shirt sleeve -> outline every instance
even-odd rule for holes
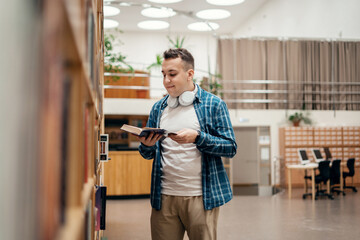
[[[215,111],[212,112],[212,124],[210,133],[202,132],[201,131],[199,139],[196,144],[199,151],[216,156],[227,157],[232,158],[236,154],[237,146],[235,139],[235,136],[230,119],[229,113],[225,102],[221,101],[216,107]]]
[[[155,157],[156,149],[156,144],[153,146],[147,146],[141,143],[138,149],[143,158],[148,159],[152,159]],[[149,113],[149,118],[146,125],[148,127],[154,128],[158,127],[156,125],[156,104],[152,107],[150,114]]]

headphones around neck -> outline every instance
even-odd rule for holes
[[[182,93],[179,97],[172,97],[169,95],[167,102],[168,106],[171,108],[175,108],[180,105],[183,106],[188,106],[192,104],[195,99],[195,96],[197,91],[197,87],[195,84],[195,89],[192,91],[186,91]]]

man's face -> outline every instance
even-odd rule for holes
[[[179,57],[177,58],[164,60],[162,64],[163,84],[170,96],[175,97],[177,97],[186,91],[190,91],[193,89],[191,89],[193,85],[192,81],[192,77],[194,72],[192,69],[185,71],[184,66],[182,61]]]

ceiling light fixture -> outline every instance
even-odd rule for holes
[[[246,0],[205,0],[210,4],[222,6],[229,6],[239,4],[245,1]]]
[[[158,30],[165,29],[169,27],[169,23],[165,21],[153,20],[148,20],[146,21],[142,21],[137,24],[138,27],[142,29],[151,30]]]
[[[120,13],[120,9],[119,9],[115,7],[109,6],[105,6],[103,7],[104,15],[105,17],[118,15]]]
[[[148,1],[161,4],[167,4],[180,2],[183,0],[148,0]]]
[[[114,28],[118,26],[119,24],[117,21],[109,19],[104,19],[104,28]]]
[[[175,13],[171,8],[146,8],[141,11],[141,14],[144,16],[154,18],[166,18],[171,17],[175,15],[176,15],[176,11]]]
[[[116,1],[114,0],[104,0],[104,5],[112,4],[112,2]]]
[[[187,26],[188,28],[189,29],[195,31],[210,31],[215,30],[219,28],[219,24],[211,22],[206,23],[204,22],[194,22],[196,23],[192,23]]]
[[[122,2],[118,4],[121,6],[128,7],[132,6],[131,5],[131,4],[126,2]]]
[[[212,20],[219,19],[223,19],[227,18],[231,16],[231,14],[229,11],[221,9],[206,9],[208,10],[203,10],[196,13],[196,16],[202,19]]]

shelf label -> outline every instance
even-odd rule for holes
[[[100,137],[100,143],[99,141],[100,148],[99,146],[100,152],[100,161],[105,162],[106,162],[110,159],[108,159],[108,154],[109,138],[109,134],[101,134]]]

